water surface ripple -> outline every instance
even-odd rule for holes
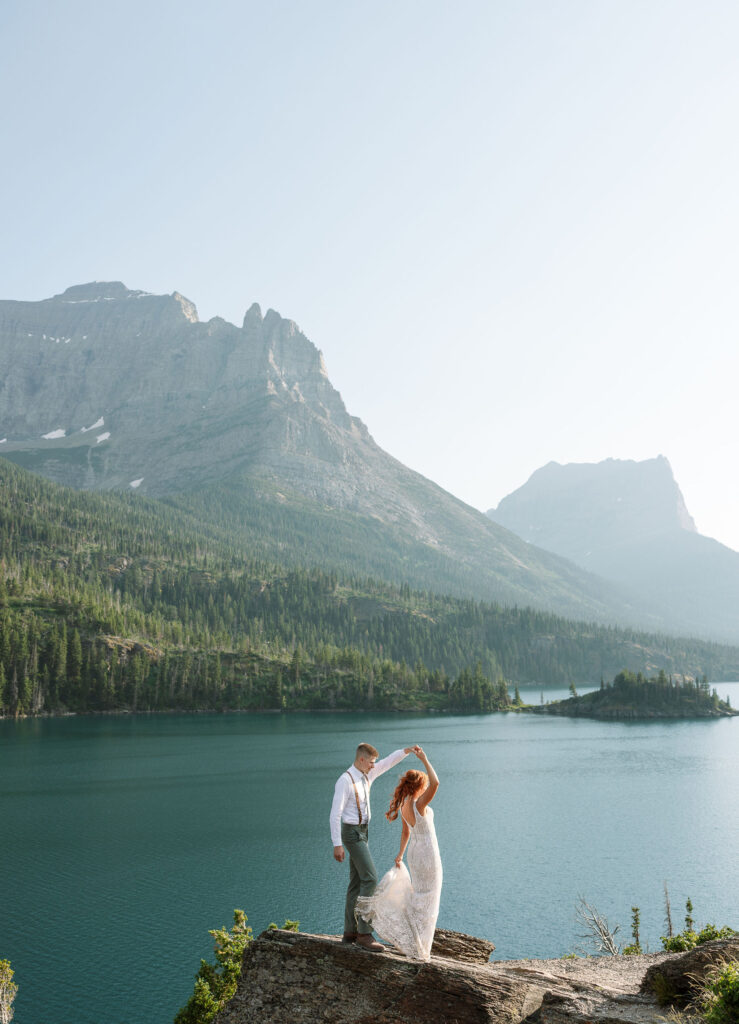
[[[509,714],[473,717],[329,714],[259,715],[232,714],[78,718],[0,723],[0,851],[4,883],[0,919],[0,958],[10,958],[20,987],[15,1006],[18,1024],[169,1024],[190,993],[200,957],[212,954],[208,929],[231,923],[234,907],[244,908],[256,933],[273,921],[298,918],[304,930],[338,932],[347,870],[333,862],[327,822],[333,784],[359,740],[368,739],[384,753],[416,741],[426,746],[443,781],[434,807],[445,872],[439,925],[491,938],[501,958],[562,955],[578,944],[573,904],[581,893],[627,932],[632,903],[640,905],[644,940],[657,949],[663,928],[662,882],[669,881],[674,916],[681,919],[685,898],[691,895],[698,920],[739,925],[739,719],[685,722],[613,723]],[[382,817],[398,768],[373,786],[372,848],[380,871],[389,867],[398,845],[397,828]],[[739,705],[739,684],[721,684],[718,691]],[[538,687],[522,695],[538,700]]]

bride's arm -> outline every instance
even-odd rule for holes
[[[434,769],[423,750],[419,748],[420,752],[416,754],[422,761],[426,770],[429,780],[428,786],[416,802],[416,808],[423,817],[425,809],[434,797],[439,787],[439,779]]]
[[[400,867],[401,862],[410,837],[410,828],[403,818],[402,825],[400,851],[395,860],[396,867]]]

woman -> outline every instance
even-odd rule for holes
[[[356,911],[378,934],[409,958],[429,961],[438,913],[442,880],[442,868],[433,820],[433,809],[429,806],[439,787],[439,779],[424,751],[419,747],[416,752],[427,771],[410,770],[402,776],[393,796],[386,817],[391,821],[396,820],[400,811],[402,822],[400,849],[394,866],[383,878],[372,896],[359,898]],[[408,852],[408,869],[402,861],[407,846]]]

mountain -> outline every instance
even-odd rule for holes
[[[522,487],[506,497],[487,515],[529,542],[568,558],[579,566],[635,592],[673,627],[732,642],[739,640],[739,553],[697,532],[667,458],[660,456],[641,462],[611,459],[595,464],[549,464],[536,471]]]
[[[0,301],[0,453],[20,465],[73,488],[131,490],[187,508],[203,520],[248,538],[256,553],[275,560],[360,571],[414,586],[555,610],[561,614],[659,627],[662,623],[618,589],[550,553],[537,550],[388,455],[375,444],[363,422],[350,415],[328,377],[321,354],[292,321],[252,304],[240,328],[217,317],[202,324],[192,303],[177,292],[167,297],[128,289],[121,282],[81,284],[42,302]]]

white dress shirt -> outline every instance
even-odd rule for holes
[[[366,776],[352,764],[340,777],[336,783],[330,815],[330,825],[332,841],[335,847],[342,845],[341,834],[341,823],[360,824],[354,787],[358,796],[362,823],[368,823],[371,817],[369,792],[372,782],[382,774],[396,765],[406,756],[405,749],[399,749],[381,760],[377,761]]]

